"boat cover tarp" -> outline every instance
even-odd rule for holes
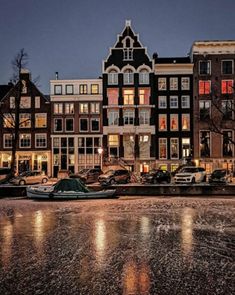
[[[60,192],[58,191],[64,192],[68,191],[81,192],[89,192],[89,189],[77,178],[73,178],[69,179],[62,179],[55,184],[53,192]]]

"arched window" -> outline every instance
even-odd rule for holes
[[[113,69],[114,70],[110,70],[108,74],[108,84],[111,85],[117,85],[118,83],[118,75],[117,71]]]
[[[133,84],[134,82],[134,74],[131,69],[126,69],[124,72],[124,84]]]
[[[149,73],[146,69],[142,69],[139,73],[139,84],[149,84]]]

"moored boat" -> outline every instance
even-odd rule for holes
[[[31,186],[26,189],[28,198],[37,199],[88,199],[105,198],[109,198],[114,197],[116,190],[112,189],[108,190],[96,191],[92,191],[87,188],[79,179],[71,179],[62,179],[54,185],[50,186]]]

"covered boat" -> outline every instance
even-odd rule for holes
[[[82,182],[82,181],[77,178],[68,178],[60,180],[55,184],[51,186],[31,186],[26,189],[28,198],[39,199],[74,199],[107,198],[114,197],[116,190],[112,189],[113,190],[92,191],[87,188]]]

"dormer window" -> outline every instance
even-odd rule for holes
[[[108,84],[111,85],[117,85],[118,83],[118,74],[116,70],[111,70],[108,74]]]
[[[132,70],[128,69],[126,71],[125,69],[124,76],[124,84],[133,84],[134,82],[134,72],[133,74]]]
[[[123,50],[123,60],[133,60],[133,49],[129,48],[127,48]]]

